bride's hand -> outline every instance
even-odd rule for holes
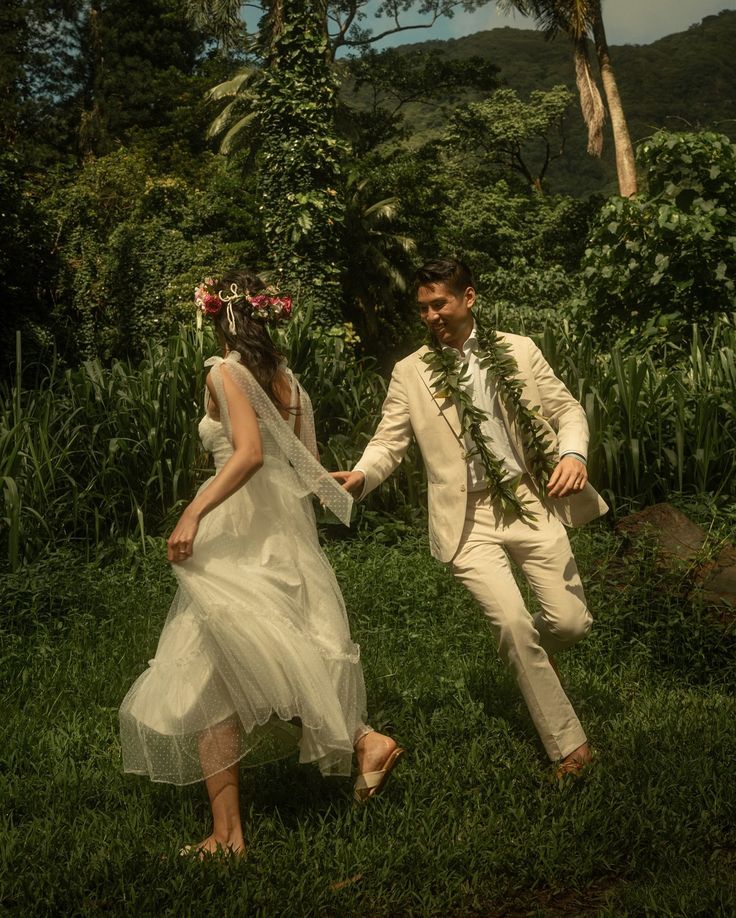
[[[198,531],[199,521],[186,508],[167,541],[167,556],[169,561],[173,563],[180,563],[192,555],[194,540]]]

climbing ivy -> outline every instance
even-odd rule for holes
[[[319,4],[283,0],[281,21],[272,24],[272,40],[259,89],[257,107],[262,141],[259,168],[259,188],[264,230],[272,262],[281,273],[281,284],[315,301],[314,319],[325,326],[341,320],[340,292],[341,248],[344,219],[341,166],[346,150],[344,143],[336,136],[334,123],[338,83],[330,65],[328,46]]]

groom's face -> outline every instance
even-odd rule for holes
[[[459,294],[442,282],[419,287],[417,291],[417,301],[421,320],[425,323],[440,344],[461,349],[470,334],[473,326],[472,308],[475,301],[475,291],[471,286]]]

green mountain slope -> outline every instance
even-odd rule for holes
[[[736,138],[736,11],[725,11],[716,16],[710,16],[683,32],[670,35],[648,45],[611,46],[611,54],[633,140],[637,142],[662,127],[678,130],[713,128]],[[561,83],[575,89],[571,43],[562,35],[548,42],[540,32],[503,27],[448,41],[430,41],[401,47],[401,52],[436,49],[453,58],[479,56],[499,66],[501,80],[525,98],[533,89],[546,89]],[[597,161],[586,154],[586,132],[577,103],[571,108],[567,120],[567,155],[549,169],[548,189],[578,195],[617,190],[611,134],[606,131],[603,157]],[[414,133],[411,141],[414,145],[437,134],[442,121],[435,106],[417,105],[407,107],[407,116]]]

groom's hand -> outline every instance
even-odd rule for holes
[[[365,476],[363,472],[357,471],[343,471],[331,472],[330,475],[346,490],[354,497],[359,497],[364,488],[365,482]]]
[[[586,465],[573,456],[569,455],[563,457],[553,471],[547,486],[548,496],[554,498],[564,497],[582,491],[588,480],[588,475]]]

